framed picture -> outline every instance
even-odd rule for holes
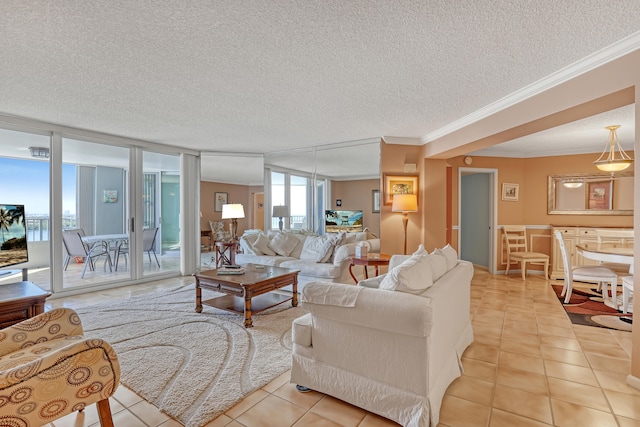
[[[228,193],[224,192],[215,192],[214,195],[214,204],[215,202],[214,211],[217,212],[222,212],[222,206],[227,203],[228,197]]]
[[[118,199],[118,194],[117,190],[104,190],[103,195],[103,202],[106,203],[117,203]]]
[[[509,183],[502,183],[502,200],[507,201],[518,201],[519,191],[519,184]]]
[[[418,175],[392,175],[384,174],[384,205],[391,205],[394,194],[418,194]]]
[[[613,180],[605,180],[607,181],[588,182],[587,203],[587,208],[593,210],[612,210],[612,194]]]
[[[372,213],[379,213],[380,211],[380,191],[378,190],[372,190]]]

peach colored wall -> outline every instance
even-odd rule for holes
[[[363,211],[363,222],[364,226],[370,229],[372,233],[379,236],[380,230],[380,213],[372,213],[372,190],[380,190],[380,180],[372,179],[367,180],[332,181],[332,197],[331,204],[334,209],[351,209]],[[334,206],[336,199],[342,199],[342,207]]]
[[[252,203],[250,191],[253,187],[238,185],[202,181],[200,199],[202,216],[200,225],[203,230],[209,229],[209,220],[217,221],[221,220],[221,212],[215,212],[214,195],[215,192],[224,192],[228,193],[228,203],[239,203],[243,205],[245,212],[245,219],[238,219],[238,235],[241,235],[245,229],[249,228],[249,223],[251,216],[251,209]],[[225,220],[225,230],[229,229],[230,220]]]
[[[403,175],[405,163],[412,163],[417,165],[418,171],[413,175],[421,175],[422,165],[421,146],[395,145],[383,143],[381,145],[381,170],[383,174],[380,179],[383,180],[385,174]],[[381,253],[398,254],[403,252],[404,233],[401,214],[391,212],[391,205],[387,205],[381,204],[380,223]],[[407,253],[413,253],[424,240],[422,226],[422,216],[424,212],[425,201],[423,197],[423,182],[420,181],[418,203],[419,213],[408,213],[407,242]],[[383,181],[381,181],[381,196],[384,202],[384,194]]]

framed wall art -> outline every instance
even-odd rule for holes
[[[398,175],[384,174],[384,205],[391,205],[394,194],[414,194],[418,195],[418,175]]]
[[[612,194],[613,180],[606,180],[608,181],[588,182],[588,191],[587,195],[588,199],[588,209],[597,210],[612,210]]]
[[[380,191],[378,190],[372,190],[372,213],[379,213],[380,211]]]
[[[228,193],[224,192],[215,192],[214,195],[214,204],[215,202],[214,211],[217,212],[222,212],[222,206],[227,203],[228,197]]]
[[[519,184],[509,183],[502,183],[502,201],[518,201],[519,193]]]

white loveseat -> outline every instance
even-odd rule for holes
[[[320,236],[315,235],[289,232],[269,231],[268,233],[258,232],[251,232],[243,234],[240,239],[240,246],[242,253],[236,254],[235,261],[239,264],[251,263],[274,266],[299,270],[298,279],[298,292],[302,290],[306,284],[313,281],[353,283],[353,279],[349,273],[350,257],[355,254],[356,245],[365,245],[370,253],[376,253],[380,251],[380,238],[367,239],[367,232],[357,233],[339,233]],[[362,278],[362,268],[353,268],[356,278]]]
[[[454,249],[447,247],[434,254],[421,253],[420,263],[415,262],[417,255],[407,256],[393,255],[389,272],[385,275],[363,281],[357,286],[345,284],[309,283],[301,293],[302,307],[309,312],[293,322],[293,344],[291,382],[332,396],[397,422],[404,426],[416,427],[437,426],[439,419],[440,407],[446,388],[462,373],[461,356],[474,339],[470,318],[470,284],[473,274],[473,265],[458,259]],[[449,263],[442,272],[443,259],[448,257]]]

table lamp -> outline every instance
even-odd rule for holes
[[[404,234],[404,254],[407,255],[407,235],[408,213],[411,212],[417,212],[417,195],[413,194],[394,194],[392,202],[392,212],[401,212],[403,215],[402,222],[403,220]]]
[[[279,219],[279,228],[281,232],[283,229],[283,217],[288,217],[289,215],[289,210],[288,206],[284,205],[279,205],[281,206],[273,206],[272,218],[273,217],[278,217]]]
[[[244,210],[242,204],[224,204],[222,207],[222,219],[231,219],[231,228],[232,240],[237,240],[237,218],[245,218]]]

